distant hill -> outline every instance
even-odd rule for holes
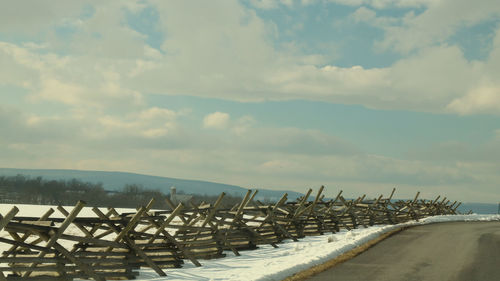
[[[22,169],[0,168],[0,176],[15,176],[19,174],[32,177],[36,177],[40,176],[48,180],[66,180],[77,179],[85,182],[98,183],[102,183],[105,190],[120,190],[127,184],[137,184],[149,189],[157,189],[165,193],[170,193],[170,186],[175,186],[177,190],[189,194],[218,195],[222,192],[233,195],[240,196],[244,195],[248,189],[243,187],[232,185],[204,181],[180,179],[146,175],[132,173],[118,172],[94,171],[70,170],[38,169]],[[498,210],[498,204],[474,203],[462,203],[458,210],[461,212],[467,212],[471,209],[474,213],[483,214],[496,214]],[[286,192],[290,201],[304,194],[292,191],[283,191],[260,189],[257,198],[261,200],[266,198],[272,200],[277,200]]]
[[[126,184],[136,184],[148,189],[157,189],[165,193],[170,193],[170,186],[175,186],[178,192],[181,191],[188,194],[218,195],[222,192],[232,195],[241,196],[245,194],[248,189],[238,186],[204,181],[180,179],[163,177],[121,172],[94,171],[72,170],[40,169],[22,169],[0,168],[0,176],[15,176],[19,174],[32,177],[36,177],[40,176],[44,179],[51,180],[67,180],[76,179],[85,182],[98,183],[102,183],[105,190],[121,190]],[[288,195],[289,200],[294,200],[304,194],[292,191],[281,191],[260,189],[256,199],[263,200],[261,199],[277,200],[286,192]]]

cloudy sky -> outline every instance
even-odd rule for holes
[[[316,0],[173,1],[0,1],[0,168],[53,168],[134,172],[161,176],[214,181],[254,188],[305,190],[325,184],[329,196],[341,189],[348,195],[389,193],[393,187],[398,187],[400,196],[408,196],[420,190],[426,198],[445,194],[453,200],[496,202],[500,201],[500,6],[497,0]]]

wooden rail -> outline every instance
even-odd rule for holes
[[[279,243],[286,239],[297,240],[306,236],[318,235],[380,224],[395,224],[436,215],[454,215],[460,203],[438,198],[431,200],[419,199],[419,193],[411,200],[393,200],[394,191],[387,197],[368,198],[364,195],[354,199],[347,199],[342,196],[342,191],[333,199],[325,200],[322,186],[311,200],[312,189],[308,190],[304,196],[295,201],[287,202],[287,193],[274,204],[265,205],[255,199],[257,192],[248,191],[240,203],[230,209],[220,209],[225,193],[221,194],[213,205],[204,203],[197,205],[190,203],[188,207],[181,204],[176,206],[166,198],[172,210],[150,211],[153,201],[131,213],[120,213],[109,207],[106,213],[97,208],[92,209],[96,216],[89,217],[79,216],[86,203],[79,201],[70,213],[60,205],[57,209],[65,218],[50,217],[55,211],[51,209],[40,217],[28,217],[16,216],[19,211],[16,207],[0,218],[0,245],[5,249],[0,258],[0,280],[72,280],[76,278],[99,280],[122,279],[134,279],[140,267],[150,267],[160,276],[166,276],[166,270],[182,267],[185,259],[197,266],[202,266],[199,260],[225,257],[224,251],[228,250],[239,256],[241,251],[254,249],[263,244],[279,247]]]

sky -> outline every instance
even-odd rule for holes
[[[496,0],[349,0],[73,1],[60,0],[18,1],[0,1],[0,167],[122,171],[169,177],[212,181],[256,188],[300,191],[325,185],[327,196],[333,196],[341,189],[348,196],[388,194],[395,186],[400,197],[408,197],[417,192],[430,199],[442,194],[453,200],[496,203],[500,201],[500,6]]]

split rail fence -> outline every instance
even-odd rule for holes
[[[419,199],[419,193],[411,200],[393,200],[394,189],[388,198],[381,195],[377,198],[367,199],[364,195],[355,199],[347,199],[342,196],[342,191],[333,199],[325,200],[322,187],[310,201],[312,190],[308,190],[304,196],[289,203],[285,193],[275,204],[264,204],[255,199],[257,191],[248,191],[240,203],[229,209],[220,208],[224,193],[212,204],[203,203],[198,206],[192,203],[175,205],[169,199],[165,199],[172,210],[151,211],[153,201],[131,213],[120,213],[111,207],[104,212],[97,208],[92,208],[94,216],[80,216],[85,203],[80,201],[69,211],[60,205],[56,208],[62,216],[53,217],[55,210],[51,209],[39,217],[27,217],[17,216],[19,209],[14,207],[0,218],[0,245],[4,250],[0,258],[0,280],[72,280],[76,278],[99,280],[113,280],[134,279],[141,267],[150,267],[160,276],[167,276],[165,271],[181,267],[186,259],[201,267],[200,260],[225,257],[224,251],[230,251],[239,256],[241,251],[254,249],[263,244],[278,248],[280,242],[286,239],[297,240],[304,237],[381,224],[396,224],[429,216],[455,214],[460,203],[438,198],[431,200]]]

